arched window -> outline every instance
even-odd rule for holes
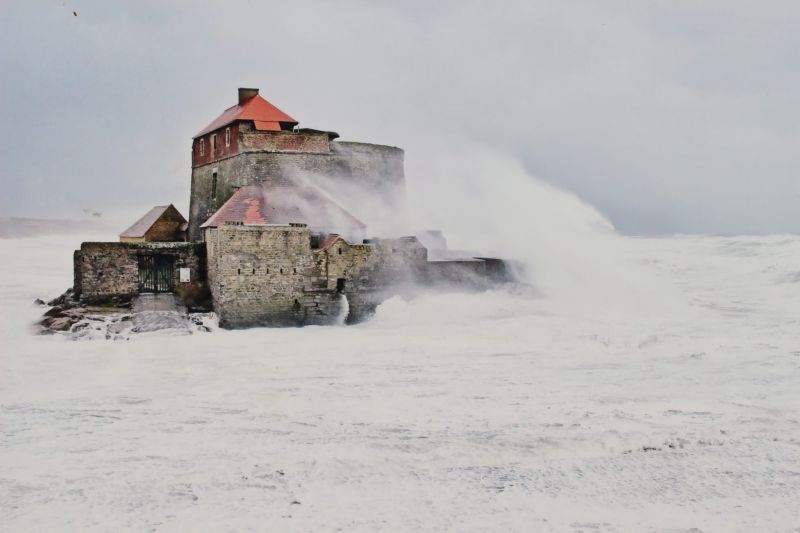
[[[225,146],[228,147],[230,146],[231,135],[230,128],[226,128],[225,133]]]
[[[198,145],[199,149],[199,154],[202,155],[200,156],[205,155],[205,139],[203,138],[202,137],[199,141]]]

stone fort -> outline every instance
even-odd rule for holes
[[[193,137],[191,154],[191,195],[188,221],[172,205],[155,207],[120,235],[120,242],[86,242],[74,253],[74,295],[83,304],[123,303],[144,292],[172,292],[191,308],[215,310],[222,327],[283,326],[360,321],[370,316],[378,304],[388,297],[434,283],[479,289],[511,279],[506,263],[498,259],[453,255],[438,231],[418,236],[370,237],[360,214],[369,211],[400,217],[406,206],[403,149],[384,145],[339,141],[337,133],[299,127],[299,122],[264,99],[257,89],[239,88],[238,101]]]

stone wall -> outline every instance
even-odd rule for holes
[[[221,327],[235,328],[262,325],[299,325],[303,323],[303,302],[305,295],[305,288],[315,281],[315,265],[310,246],[310,232],[306,226],[273,225],[247,226],[226,224],[219,227],[207,229],[205,236],[208,258],[208,277],[215,310],[219,317]]]
[[[374,250],[372,246],[361,244],[351,244],[340,238],[333,245],[326,249],[318,251],[318,263],[322,275],[325,279],[327,290],[342,290],[338,285],[339,278],[345,280],[344,291],[349,291],[352,287],[353,281],[359,272],[368,265]]]
[[[368,239],[363,246],[368,246],[371,250],[367,261],[361,266],[353,271],[345,292],[348,299],[350,310],[347,323],[355,323],[368,319],[375,311],[378,304],[395,295],[415,292],[418,283],[424,279],[427,260],[427,249],[414,237],[403,237],[394,239]]]
[[[240,140],[240,151],[298,152],[309,153],[328,153],[330,149],[330,142],[328,134],[324,132],[271,132],[267,134],[254,130],[247,124],[242,124]]]
[[[83,303],[98,304],[128,299],[139,293],[139,257],[143,255],[163,254],[175,256],[174,271],[174,284],[176,292],[189,294],[205,285],[205,249],[202,245],[190,243],[134,243],[112,242],[84,242],[74,256],[75,280],[74,290]],[[189,268],[191,281],[187,283],[180,283],[179,268]]]
[[[330,143],[330,151],[321,152],[251,151],[193,168],[192,175],[189,223],[189,240],[196,241],[203,239],[200,227],[235,191],[238,187],[266,182],[290,186],[296,179],[307,179],[324,189],[346,208],[358,217],[360,213],[355,203],[371,203],[384,209],[405,209],[405,191],[403,161],[404,155],[401,149],[388,146],[337,141]],[[266,142],[284,135],[298,135],[289,133],[263,134],[256,135]],[[213,172],[217,172],[216,195],[213,194]],[[326,134],[306,134],[321,135],[327,141]],[[348,201],[356,197],[358,202]]]
[[[222,327],[229,328],[318,324],[330,324],[340,317],[344,297],[349,301],[350,313],[346,321],[353,322],[369,317],[380,302],[416,282],[426,261],[426,249],[414,238],[376,240],[366,244],[349,244],[341,238],[325,249],[311,249],[311,231],[303,225],[267,225],[251,226],[225,224],[219,227],[205,229],[205,240],[208,258],[208,278],[214,305]]]

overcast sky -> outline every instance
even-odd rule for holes
[[[0,21],[0,154],[2,186],[0,216],[80,217],[82,207],[109,212],[173,202],[184,210],[188,204],[190,138],[235,101],[237,86],[260,86],[263,95],[307,127],[336,130],[346,139],[397,145],[406,149],[409,189],[425,191],[426,166],[444,152],[451,156],[478,144],[520,161],[528,172],[569,190],[596,206],[624,234],[800,232],[800,4],[796,0],[759,2],[717,1],[440,1],[233,1],[217,2],[138,0],[134,2],[13,0],[3,3]]]

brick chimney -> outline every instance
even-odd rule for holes
[[[238,88],[238,102],[240,106],[245,102],[259,94],[259,88]]]

